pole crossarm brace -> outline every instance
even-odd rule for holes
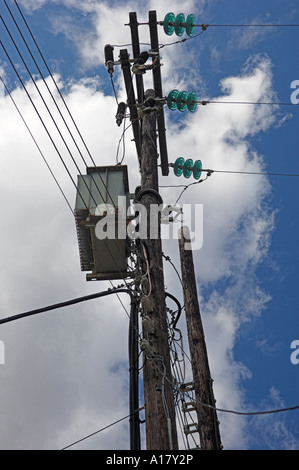
[[[141,130],[136,103],[136,99],[133,84],[131,73],[131,63],[130,63],[128,50],[122,49],[120,52],[120,60],[124,78],[127,95],[128,105],[129,106],[132,125],[135,143],[139,162],[141,157]]]
[[[131,12],[130,14],[129,12],[131,34],[133,51],[133,55],[135,58],[139,57],[141,51],[140,50],[140,46],[138,28],[137,16],[136,12]],[[137,94],[139,103],[143,103],[144,99],[144,89],[143,78],[142,76],[137,74],[136,77]]]
[[[168,176],[169,172],[168,157],[165,121],[164,110],[162,107],[158,114],[157,120],[159,137],[159,141],[161,164],[162,176]],[[151,49],[154,51],[159,51],[158,29],[157,26],[157,15],[156,11],[149,11],[149,24],[151,43]],[[158,58],[157,66],[153,70],[153,75],[155,94],[155,98],[163,98],[162,83],[161,71],[160,62],[160,58]]]
[[[120,50],[120,60],[123,72],[128,99],[128,103],[131,113],[131,120],[133,124],[133,131],[139,160],[140,160],[141,144],[140,135],[142,131],[142,125],[138,121],[138,112],[136,104],[135,93],[133,87],[133,82],[131,74],[131,63],[127,50]],[[148,24],[150,31],[152,62],[153,81],[155,93],[155,98],[159,100],[163,98],[162,86],[161,67],[159,52],[159,45],[157,19],[156,11],[150,11]],[[157,127],[158,129],[161,165],[162,176],[168,176],[169,172],[168,157],[166,137],[165,116],[163,106],[159,106],[157,110]],[[138,26],[142,23],[138,23],[136,11],[129,13],[131,34],[133,51],[134,58],[137,58],[140,54],[140,48]],[[136,83],[138,102],[139,108],[144,101],[144,86],[142,73],[136,75]]]

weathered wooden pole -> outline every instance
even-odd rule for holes
[[[211,377],[203,327],[201,317],[198,299],[196,281],[190,237],[190,233],[188,227],[182,227],[179,231],[179,247],[181,264],[182,280],[184,288],[184,297],[188,337],[193,377],[194,388],[196,400],[196,409],[198,420],[198,430],[200,437],[201,450],[221,450],[222,448],[220,436],[219,425],[215,408],[215,401],[212,388],[213,381]]]
[[[142,116],[142,143],[140,164],[141,180],[141,189],[138,196],[138,201],[143,207],[146,212],[147,225],[146,234],[142,238],[142,243],[148,266],[148,275],[150,282],[150,289],[147,296],[148,303],[144,305],[144,313],[149,321],[143,321],[143,346],[145,361],[143,370],[144,380],[145,413],[146,427],[146,443],[148,450],[173,450],[178,449],[174,404],[173,385],[170,363],[170,354],[168,340],[167,316],[165,298],[162,250],[160,231],[160,213],[156,210],[161,203],[161,198],[158,192],[158,171],[157,134],[156,130],[157,122],[156,112],[154,110]],[[145,94],[145,100],[156,97],[153,90],[148,90]],[[158,222],[156,217],[151,217],[151,210],[153,214],[158,214]],[[141,224],[145,222],[141,220]]]

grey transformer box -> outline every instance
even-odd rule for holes
[[[123,227],[118,227],[119,216],[125,222],[124,227],[128,225],[133,218],[127,215],[130,204],[130,194],[129,190],[127,166],[122,165],[87,168],[87,175],[78,175],[77,193],[76,198],[75,215],[81,267],[81,271],[92,271],[86,276],[86,280],[105,280],[122,279],[130,276],[127,263],[128,249],[128,238],[123,233]],[[97,229],[106,216],[113,218],[115,226],[114,233],[107,234],[106,239],[99,235]]]

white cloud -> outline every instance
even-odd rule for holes
[[[253,445],[266,449],[275,450],[297,450],[299,442],[294,433],[297,426],[297,422],[296,418],[290,421],[286,422],[286,416],[282,413],[267,415],[256,416],[252,419],[252,423],[254,431],[252,438]],[[285,408],[285,404],[278,389],[273,386],[269,391],[268,396],[262,401],[261,406],[262,410],[272,410]],[[258,443],[255,435],[262,436]]]
[[[3,417],[0,428],[2,448],[61,447],[128,414],[127,386],[127,340],[128,318],[116,299],[109,299],[19,323],[1,328],[1,339],[6,340],[8,363],[0,372],[5,385],[1,390],[0,410]],[[256,315],[260,315],[270,296],[259,287],[255,277],[255,268],[267,252],[275,222],[273,211],[266,205],[271,188],[266,177],[214,173],[206,182],[185,191],[181,203],[199,202],[204,204],[204,246],[194,255],[211,368],[217,405],[222,408],[239,409],[246,406],[242,385],[250,376],[250,370],[234,359],[233,351],[239,328]],[[106,288],[102,283],[86,284],[85,275],[80,272],[74,220],[7,96],[0,112],[1,135],[0,140],[0,190],[3,223],[1,234],[1,317]],[[172,113],[166,110],[169,157],[172,163],[179,156],[202,159],[204,166],[215,170],[264,171],[264,159],[250,145],[251,136],[265,131],[275,123],[275,109],[271,107],[211,104],[190,115],[179,125],[171,119]],[[114,164],[120,131],[115,124],[115,99],[106,95],[90,80],[66,84],[57,76],[61,86],[65,86],[67,102],[98,165]],[[122,26],[128,19],[128,11],[142,7],[140,3],[109,4],[95,1],[83,2],[69,0],[65,5],[96,13],[92,31],[78,36],[77,47],[88,66],[103,62],[103,47],[106,42],[128,43],[129,29]],[[213,99],[219,101],[265,101],[273,97],[271,62],[268,58],[259,56],[249,61],[240,75],[222,79],[222,95]],[[75,190],[50,142],[23,92],[16,88],[13,95],[37,138],[71,203],[75,201]],[[223,444],[227,448],[247,448],[246,420],[223,414],[220,418]],[[167,90],[176,83],[177,60],[186,53],[186,49],[164,48],[163,53],[163,79]],[[128,446],[122,425],[99,436],[95,444],[101,448]],[[126,133],[126,162],[129,166],[131,193],[140,180],[130,129]],[[74,41],[72,20],[64,24],[57,16],[52,25]],[[162,191],[165,203],[173,203],[181,190],[168,189]],[[78,173],[61,142],[59,147],[74,179]],[[177,242],[165,244],[166,254],[177,260]],[[164,4],[159,15],[181,7],[179,2]],[[161,184],[185,184],[174,176],[161,179]],[[81,170],[86,170],[71,141],[67,139]],[[58,142],[57,132],[48,118],[45,122]],[[222,295],[217,290],[217,282],[228,281]],[[177,281],[172,275],[166,281],[170,292]],[[192,87],[192,78],[186,75],[180,84]],[[42,2],[26,2],[27,9],[42,6]],[[54,106],[48,102],[59,124],[63,128]],[[28,87],[37,103],[37,92],[28,83]],[[195,2],[190,1],[183,8],[192,10]],[[149,8],[155,8],[159,2],[152,1]]]

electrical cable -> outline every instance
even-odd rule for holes
[[[290,411],[294,411],[299,409],[299,405],[297,405],[292,407],[288,407],[280,409],[268,410],[264,411],[248,412],[242,412],[233,410],[223,409],[211,406],[206,404],[200,403],[203,406],[211,408],[219,412],[235,414],[237,415],[250,416],[263,415],[272,414]]]
[[[205,24],[201,25],[197,25],[197,26],[214,27],[299,27],[299,24]]]
[[[23,87],[41,122],[47,133],[66,170],[81,199],[87,210],[89,213],[89,209],[67,167],[62,156],[57,147],[45,124],[32,99],[28,92],[26,87],[15,67],[6,49],[0,40],[1,45],[19,80]],[[62,134],[39,89],[29,69],[6,24],[1,14],[0,18],[18,53],[30,77],[55,125],[76,167],[81,176],[82,175],[78,166]],[[107,244],[106,240],[103,240],[106,246],[108,251],[114,262],[116,267],[117,267],[121,277],[126,285],[126,280],[123,275],[120,271],[117,263],[110,249]],[[83,181],[86,186],[88,191],[96,206],[97,204],[84,178],[83,177]],[[123,304],[120,298],[119,300],[128,315],[128,313]],[[50,93],[55,103],[56,105],[55,99],[51,93]],[[117,248],[120,253],[120,249],[115,242]],[[106,188],[108,195],[109,193],[108,187]],[[113,200],[110,195],[110,198],[114,205]],[[110,280],[110,284],[114,287],[112,282]],[[129,265],[126,266],[130,269]],[[84,160],[83,156],[81,153],[83,160]],[[94,165],[96,163],[93,161]],[[100,191],[97,185],[98,190]],[[100,177],[102,179],[101,174]]]
[[[63,142],[75,166],[81,177],[83,176],[78,165],[73,156],[71,151],[56,122],[44,98],[41,93],[39,88],[36,83],[23,57],[4,20],[2,16],[0,16],[2,22],[24,65],[48,112]],[[87,163],[84,158],[83,155],[74,139],[72,134],[58,106],[54,97],[49,88],[46,84],[48,90],[61,116],[75,143],[80,155],[84,163],[87,167]],[[45,84],[46,82],[28,46],[24,37],[19,29],[17,24],[14,19],[14,21],[29,51],[31,56],[41,75]],[[83,177],[82,180],[86,187],[89,193],[91,198],[97,207],[97,203],[86,181]],[[104,240],[106,247],[114,261],[116,268],[118,265],[114,257],[105,240]],[[115,208],[115,204],[109,193],[109,191],[104,182],[102,177],[99,172],[99,175]],[[103,200],[105,200],[92,174],[91,176],[99,193]],[[124,282],[126,282],[124,276],[120,272],[119,268],[118,270]],[[116,247],[121,255],[120,249],[118,245],[115,240]],[[4,0],[7,7],[12,17],[13,16],[5,0]],[[86,207],[89,210],[85,202],[80,193],[80,196]],[[126,266],[130,269],[129,265]]]
[[[124,121],[123,130],[120,138],[118,144],[116,155],[116,164],[121,166],[125,157],[125,134],[128,129],[132,126],[132,121],[126,128],[125,126],[126,122],[126,118],[125,116]],[[123,154],[121,159],[119,162],[118,156],[120,147],[122,141],[123,143]]]
[[[165,292],[165,296],[168,297],[175,302],[178,308],[178,313],[172,325],[172,327],[175,331],[176,327],[176,326],[180,318],[182,310],[182,307],[180,303],[177,298],[173,295],[167,292]]]
[[[0,18],[10,38],[20,57],[33,83],[49,114],[62,140],[75,166],[77,170],[82,178],[82,180],[86,187],[96,206],[97,206],[97,202],[94,198],[93,194],[91,193],[86,181],[85,180],[77,163],[68,144],[67,143],[56,121],[45,100],[26,63],[23,56],[20,51],[15,41],[12,36],[11,32],[9,30],[1,14]],[[11,58],[10,61],[12,63]]]
[[[244,105],[263,105],[282,106],[298,106],[299,102],[298,104],[287,102],[260,102],[240,101],[227,101],[207,100],[199,100],[194,102],[201,104],[204,106],[208,104],[217,104]]]
[[[61,111],[55,98],[52,93],[42,72],[34,57],[32,52],[18,24],[11,10],[8,5],[6,0],[3,0],[11,17],[25,45],[44,83],[56,107],[63,122],[71,137],[74,144],[86,167],[89,166],[88,165],[75,139],[73,134],[70,129]],[[101,197],[103,197],[97,183],[94,179],[93,175],[91,175],[97,189]],[[101,175],[100,176],[105,187],[106,191],[109,189],[106,187]],[[31,75],[28,69],[27,70],[30,76]],[[19,54],[20,56],[20,52],[18,50]],[[24,64],[23,57],[22,59]]]
[[[64,198],[74,217],[75,214],[72,208],[70,203],[67,198],[61,186],[58,181],[49,164],[45,156],[36,140],[25,119],[21,111],[13,97],[2,77],[0,75],[0,79],[4,86],[7,93],[15,107],[23,122],[30,135],[38,150],[53,178]]]
[[[202,402],[196,399],[197,403],[202,406],[209,408],[215,411],[243,416],[251,416],[264,415],[280,413],[285,412],[298,410],[299,409],[299,405],[277,409],[267,410],[262,411],[246,412],[239,411],[228,409],[218,408]],[[188,396],[188,393],[185,394]]]
[[[61,308],[63,308],[80,303],[87,301],[96,299],[114,294],[126,293],[130,296],[132,301],[134,301],[134,293],[131,289],[125,288],[115,288],[112,289],[96,293],[66,301],[37,309],[26,312],[9,317],[0,319],[0,325],[5,324],[25,318],[38,315],[43,313]]]
[[[208,169],[210,170],[203,169],[202,171],[207,172],[207,176],[208,177],[203,180],[196,181],[191,183],[187,185],[159,185],[159,188],[184,188],[180,194],[176,201],[176,205],[181,198],[184,192],[190,187],[194,185],[197,185],[201,183],[214,173],[233,174],[239,174],[259,176],[266,176],[289,177],[299,177],[299,174],[291,173],[283,173],[261,172],[240,171],[228,170],[214,170]]]
[[[110,74],[111,83],[115,98],[117,106],[119,104],[116,91],[115,85],[114,83],[112,74]]]
[[[40,114],[29,93],[21,77],[11,59],[8,52],[5,47],[2,41],[0,39],[0,44],[4,51],[8,59],[18,78],[30,101],[42,124],[55,149],[73,184],[77,190],[77,186],[70,172],[65,163],[63,158],[48,129],[47,128],[45,123]],[[82,196],[81,197],[81,198],[84,203],[84,200]]]
[[[58,92],[60,97],[62,100],[67,112],[71,119],[74,126],[87,152],[90,157],[93,164],[96,168],[96,164],[86,143],[79,129],[69,108],[66,101],[63,96],[59,87],[51,71],[41,50],[38,44],[24,15],[21,9],[18,4],[17,0],[14,0],[19,12],[28,31],[35,45],[44,64]]]
[[[63,96],[51,71],[42,53],[22,12],[16,0],[15,1],[16,5],[22,18],[37,49],[58,92],[68,113],[83,144],[95,168],[97,168],[96,164],[78,127]],[[27,42],[18,25],[16,20],[13,15],[12,12],[7,4],[6,0],[4,1],[9,12],[32,58],[46,87],[50,94],[67,129],[86,167],[89,166],[88,165],[73,135],[51,91],[48,86],[44,76],[39,67],[33,55]],[[104,186],[111,201],[116,209],[114,202],[104,181],[100,173],[98,172],[101,181]],[[91,175],[97,189],[101,197],[103,197],[99,188],[97,184],[94,180],[93,175]],[[114,84],[113,86],[114,92],[115,92]]]
[[[26,87],[1,40],[0,43],[14,70],[27,95],[37,114],[52,143],[64,166],[70,178],[80,197],[88,212],[90,211],[72,176],[70,172],[49,131],[46,126],[46,125],[32,99]],[[49,109],[36,84],[32,76],[25,63],[24,64],[43,101],[50,115],[70,154],[81,176],[83,176],[80,171],[80,170],[73,157],[71,152],[62,135],[52,114]],[[118,267],[118,265],[105,239],[104,240],[105,245],[118,270],[121,277],[126,284],[126,280]],[[83,181],[90,195],[94,202],[95,206],[97,206],[97,203],[90,191],[90,189],[87,184],[87,183],[83,177]],[[115,240],[115,244],[120,254],[121,254],[119,247]],[[1,15],[0,18],[7,29],[6,25]],[[11,37],[14,44],[15,42],[12,37]],[[7,30],[9,34],[11,36],[9,31]],[[19,51],[16,45],[17,50]],[[112,281],[111,284],[113,286]]]
[[[289,173],[282,173],[262,172],[257,172],[243,171],[223,170],[203,170],[206,171],[214,173],[219,173],[238,174],[254,175],[271,176],[275,176],[294,177],[299,177],[299,174]]]
[[[225,409],[212,406],[206,403],[204,403],[198,400],[196,400],[198,404],[202,406],[207,407],[216,411],[225,413],[238,415],[242,416],[246,416],[265,415],[278,413],[290,411],[294,411],[299,409],[299,405],[296,405],[291,407],[287,407],[279,409],[267,410],[263,411],[245,412],[228,409]],[[165,380],[167,381],[172,385],[173,385],[171,379],[170,381],[166,375]],[[157,370],[162,374],[161,370],[157,367]],[[185,354],[188,359],[190,363],[191,362],[186,353]],[[186,396],[188,396],[188,392],[184,392]]]
[[[136,414],[130,414],[104,427],[99,430],[88,435],[80,439],[65,447],[59,450],[62,450],[60,451],[66,450],[73,446],[86,440],[98,434],[103,431],[108,429],[121,422],[134,416]]]

